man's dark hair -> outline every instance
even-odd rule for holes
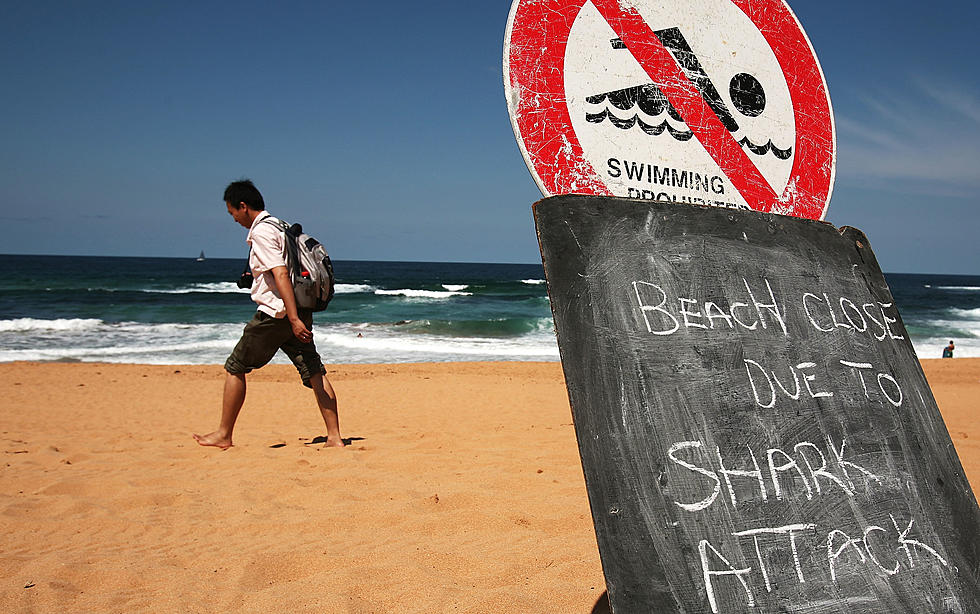
[[[245,203],[249,209],[257,211],[264,211],[265,207],[263,197],[250,179],[243,179],[230,183],[225,190],[224,195],[224,201],[236,207],[241,203]]]

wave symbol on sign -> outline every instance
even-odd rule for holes
[[[586,120],[591,123],[601,123],[607,119],[616,127],[625,130],[637,127],[650,136],[658,136],[667,131],[676,141],[688,141],[694,134],[686,127],[682,116],[655,84],[649,83],[589,96],[585,99],[588,104],[599,105],[606,101],[611,105],[595,113],[586,112]],[[733,133],[739,130],[739,125],[718,92],[678,28],[670,28],[654,32],[664,45],[673,55],[688,77],[728,131]],[[757,117],[765,111],[766,97],[762,84],[753,76],[746,73],[738,73],[730,80],[729,90],[730,98],[737,111],[747,117]],[[791,156],[793,148],[780,149],[769,140],[764,144],[755,144],[746,135],[738,143],[760,157],[771,152],[777,159],[786,160]],[[645,121],[637,114],[627,118],[618,117],[611,108],[629,112],[635,106],[653,121]],[[626,49],[625,44],[619,38],[610,40],[613,49]],[[671,126],[670,120],[679,123],[680,127]],[[666,112],[667,116],[658,122],[658,118]]]

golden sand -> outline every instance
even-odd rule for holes
[[[330,366],[328,374],[339,395],[344,436],[353,440],[346,450],[323,449],[313,440],[324,432],[311,392],[299,385],[292,367],[272,365],[248,376],[249,394],[235,433],[235,446],[224,452],[195,445],[190,432],[207,432],[217,425],[223,378],[221,366],[172,366],[0,363],[0,434],[4,456],[0,482],[0,602],[6,612],[314,612],[602,612],[605,588],[561,369],[558,363],[478,363]],[[922,361],[969,479],[980,481],[980,433],[976,412],[980,389],[980,358]]]

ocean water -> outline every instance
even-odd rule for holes
[[[255,308],[247,293],[234,284],[244,266],[244,259],[171,259],[0,255],[0,361],[89,361],[157,364],[222,364],[235,343]],[[557,361],[559,357],[542,266],[533,265],[336,261],[337,293],[328,310],[314,315],[315,341],[325,363],[352,363],[470,361]],[[956,356],[980,356],[980,276],[888,275],[887,280],[919,357],[936,358],[951,338],[957,343]],[[273,362],[287,362],[280,354]]]
[[[222,364],[256,309],[247,292],[234,284],[245,266],[245,259],[193,259],[38,256],[0,256],[0,362],[23,360],[91,361],[157,364]],[[541,265],[474,264],[335,261],[336,293],[327,311],[314,314],[315,343],[325,363],[421,362],[483,360],[559,360]],[[280,353],[273,362],[289,362]]]

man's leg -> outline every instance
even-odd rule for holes
[[[234,374],[226,372],[222,404],[222,410],[219,428],[215,431],[204,436],[193,434],[194,439],[202,446],[213,446],[225,449],[232,446],[232,433],[246,396],[246,380],[244,374]]]
[[[221,418],[218,430],[203,436],[194,434],[194,438],[200,445],[217,447],[224,449],[232,446],[232,433],[245,399],[246,391],[245,372],[265,366],[278,350],[280,344],[292,334],[290,326],[283,320],[278,320],[259,311],[253,317],[245,327],[241,338],[225,363],[226,377],[223,396]]]
[[[309,382],[314,392],[318,406],[324,421],[327,431],[327,441],[324,447],[342,447],[346,445],[342,439],[339,424],[338,404],[336,395],[328,379],[320,373],[315,373],[310,376]]]

